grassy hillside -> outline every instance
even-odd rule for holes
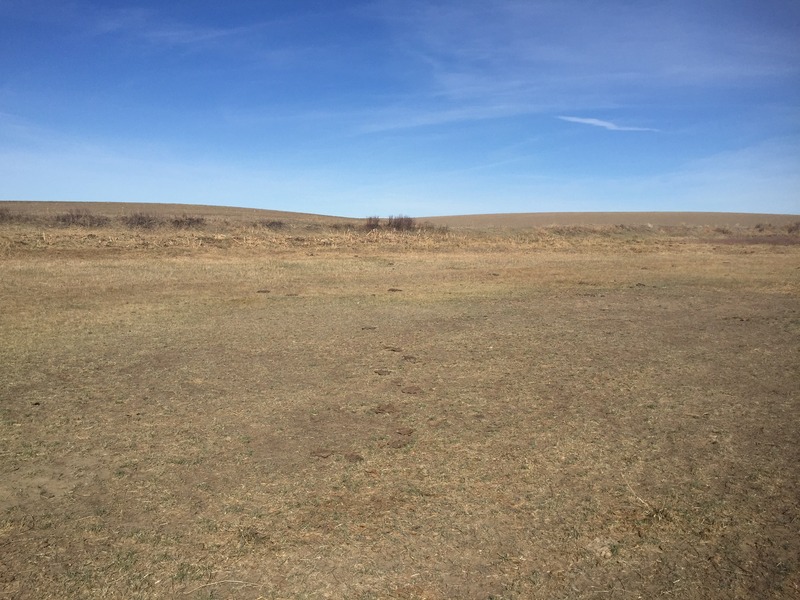
[[[517,248],[547,248],[647,246],[694,243],[793,245],[800,241],[800,217],[787,216],[680,213],[579,213],[457,216],[415,220],[410,218],[357,219],[264,210],[204,206],[112,203],[2,202],[0,206],[0,252],[10,253],[54,249],[62,252],[144,250],[160,250],[169,254],[183,254],[214,249],[241,250],[308,248],[328,249],[403,248],[444,251],[465,248],[502,251]]]
[[[596,226],[611,225],[673,227],[681,226],[696,227],[733,227],[752,228],[759,225],[777,227],[790,225],[800,221],[800,215],[753,214],[747,213],[672,212],[671,212],[567,212],[563,213],[530,213],[467,215],[434,217],[425,219],[433,223],[454,227],[495,228],[505,227],[515,228],[555,226]]]
[[[204,206],[0,205],[0,597],[17,599],[300,598],[519,600],[533,598],[797,598],[800,587],[800,456],[796,426],[800,419],[800,228],[793,223],[640,225],[626,223],[486,229],[429,226],[395,229],[384,223]]]

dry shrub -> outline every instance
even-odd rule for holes
[[[171,221],[172,226],[177,229],[191,229],[204,227],[206,223],[206,218],[198,216],[183,215],[179,217],[174,217]]]
[[[414,219],[408,216],[402,215],[398,215],[396,216],[390,216],[387,221],[387,228],[397,231],[410,231],[416,229],[416,224]]]
[[[139,212],[124,216],[121,219],[124,225],[130,228],[145,229],[152,229],[162,224],[162,220],[158,217],[152,214]]]
[[[420,230],[433,231],[435,227],[427,222],[425,225],[418,225],[414,218],[402,214],[395,216],[389,216],[384,223],[378,216],[371,216],[367,218],[364,227],[366,231],[386,230],[395,231],[411,231]]]
[[[13,213],[7,208],[3,207],[4,208],[0,208],[0,224],[5,223],[11,223],[20,221],[20,215]]]
[[[40,216],[26,212],[21,212],[13,211],[3,206],[0,210],[0,224],[31,224],[39,226],[42,226],[46,224]]]
[[[580,225],[553,225],[542,228],[544,232],[554,236],[565,237],[580,237],[585,236],[591,232],[592,228],[588,226]]]
[[[107,226],[110,222],[110,218],[104,215],[98,215],[82,210],[71,210],[71,211],[57,215],[53,218],[56,224],[62,226],[97,227]]]
[[[338,232],[352,232],[356,227],[353,223],[331,223],[329,226],[331,230]]]
[[[388,216],[385,224],[381,220],[379,216],[371,216],[367,218],[364,227],[365,230],[372,231],[383,229],[397,231],[410,231],[418,228],[413,218],[404,215]]]
[[[273,220],[263,219],[256,222],[256,226],[267,229],[277,231],[285,228],[286,226],[285,222],[278,220]]]

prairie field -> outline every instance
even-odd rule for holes
[[[519,217],[439,218],[398,229],[353,219],[215,207],[1,202],[0,224],[0,599],[94,598],[279,599],[656,599],[800,598],[800,216],[691,215],[559,216],[537,224]]]

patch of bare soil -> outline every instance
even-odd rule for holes
[[[0,264],[0,598],[402,598],[406,599],[643,598],[796,598],[800,593],[800,450],[796,429],[800,418],[800,251],[796,245],[694,243],[667,237],[613,239],[586,231],[570,243],[517,237],[436,238],[437,252],[420,236],[359,239],[326,233],[302,246],[239,246],[177,254],[160,245],[114,251],[76,246],[67,254],[46,246],[7,253]]]

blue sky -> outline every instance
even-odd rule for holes
[[[797,0],[705,1],[603,0],[313,1],[307,0],[130,2],[0,0],[0,199],[172,202],[243,206],[360,217],[403,213],[418,216],[499,212],[676,210],[800,213],[800,4]]]

